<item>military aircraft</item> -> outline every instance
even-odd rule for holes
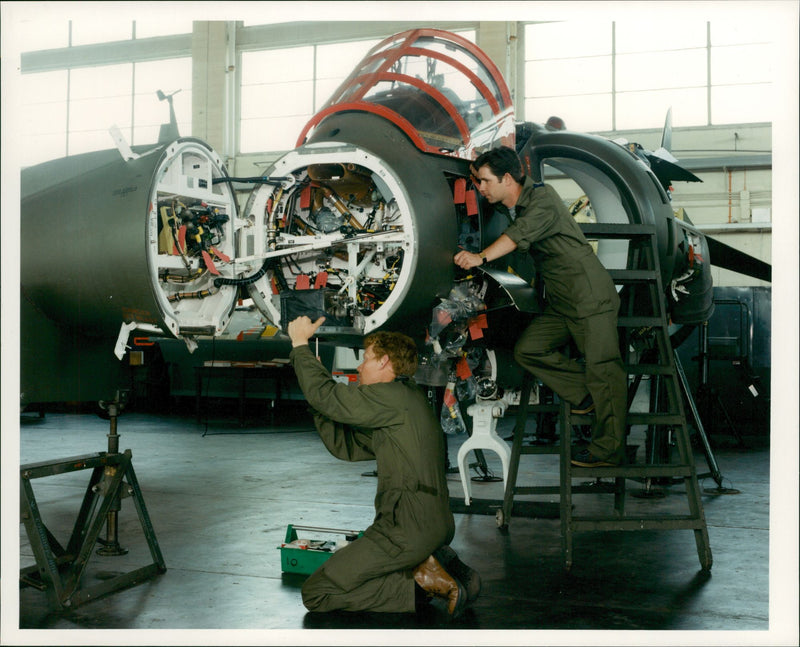
[[[499,145],[515,147],[534,178],[572,180],[585,198],[574,208],[599,223],[649,224],[656,228],[663,283],[673,323],[692,325],[708,320],[712,308],[710,262],[732,269],[768,279],[769,266],[718,243],[674,215],[667,189],[673,181],[698,181],[668,154],[669,122],[659,152],[568,130],[555,118],[546,124],[516,123],[511,96],[500,71],[478,47],[458,35],[434,29],[415,29],[391,36],[373,47],[300,133],[296,145],[256,178],[231,178],[218,154],[200,139],[178,136],[175,128],[165,127],[156,145],[129,147],[117,132],[117,148],[51,161],[22,171],[21,384],[23,404],[65,400],[99,400],[113,395],[116,366],[136,336],[184,339],[189,353],[198,341],[223,335],[241,299],[250,299],[271,329],[278,330],[298,314],[327,316],[319,336],[332,344],[357,347],[364,335],[381,328],[402,330],[432,343],[431,355],[464,342],[447,339],[446,317],[469,319],[483,308],[491,316],[483,343],[503,347],[517,318],[506,316],[510,309],[533,313],[537,297],[525,258],[502,258],[484,271],[465,274],[452,263],[458,247],[477,251],[503,231],[471,183],[470,163],[480,152]],[[635,261],[626,241],[598,240],[597,253],[607,267],[626,267]],[[245,184],[250,192],[243,210],[238,207],[237,190]]]

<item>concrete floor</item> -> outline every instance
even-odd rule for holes
[[[188,412],[172,415],[125,413],[119,419],[120,449],[132,449],[133,463],[168,571],[145,582],[65,611],[56,610],[44,593],[28,586],[19,590],[19,628],[24,636],[29,629],[259,630],[236,635],[239,644],[273,642],[273,634],[262,630],[325,630],[300,632],[291,643],[331,643],[332,631],[360,629],[449,629],[446,640],[474,644],[497,640],[493,633],[455,630],[643,630],[642,639],[651,645],[664,630],[673,645],[685,631],[736,632],[736,639],[722,635],[721,643],[735,644],[750,631],[759,645],[777,625],[770,615],[770,452],[764,441],[753,447],[714,450],[727,487],[739,489],[740,494],[703,496],[714,562],[710,575],[701,571],[692,531],[587,532],[576,535],[574,565],[568,574],[562,567],[557,497],[518,498],[520,515],[512,517],[507,532],[498,530],[491,508],[476,501],[474,513],[464,514],[462,487],[457,473],[448,476],[457,529],[452,545],[466,563],[482,573],[482,595],[460,620],[450,621],[436,605],[418,615],[342,614],[307,614],[298,591],[304,577],[282,574],[279,548],[289,524],[361,530],[372,521],[375,478],[363,474],[374,469],[374,462],[348,463],[331,458],[319,441],[304,411],[288,409],[269,426],[249,420],[242,428],[228,416],[199,425]],[[47,414],[44,418],[21,416],[20,449],[22,464],[106,451],[108,422],[90,414]],[[65,544],[90,475],[85,471],[33,480],[34,491],[47,527]],[[127,498],[119,515],[120,543],[131,551],[121,558],[92,555],[85,580],[88,585],[152,562],[133,504]],[[558,484],[557,456],[522,456],[518,484]],[[647,510],[685,504],[683,484],[664,487],[664,498],[636,498],[642,484],[628,481],[628,506],[644,506]],[[232,643],[232,634],[169,632],[157,642]],[[486,501],[502,499],[502,483],[472,483],[473,497]],[[24,527],[20,524],[20,567],[35,563]],[[565,634],[568,645],[604,639],[605,633],[586,632]],[[610,495],[576,495],[576,505],[612,505]],[[525,643],[557,642],[562,634],[526,633]],[[449,454],[452,464],[463,437],[449,437]],[[367,641],[404,642],[395,631]],[[499,460],[487,451],[488,467],[502,475]],[[708,472],[704,455],[697,452],[698,473]],[[501,420],[500,435],[507,435],[514,419]],[[511,645],[518,633],[506,633],[501,640]],[[703,644],[711,644],[716,634],[704,633]],[[709,477],[701,485],[712,490],[717,486]],[[85,645],[93,639],[90,631],[81,639]]]

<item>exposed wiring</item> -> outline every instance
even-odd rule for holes
[[[257,281],[264,276],[269,269],[273,259],[265,259],[265,260],[260,269],[254,274],[248,277],[238,278],[227,278],[221,277],[214,279],[214,286],[217,288],[224,285],[231,286],[236,286],[249,285]]]

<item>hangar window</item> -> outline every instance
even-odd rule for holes
[[[242,53],[240,152],[245,153],[270,150],[287,150],[293,148],[297,137],[308,120],[325,102],[363,56],[378,40],[353,42],[246,52]]]
[[[291,138],[291,134],[299,130],[313,112],[314,94],[314,47],[295,47],[288,49],[266,50],[242,53],[242,62],[240,123],[241,129],[241,153],[269,149],[269,142],[276,140],[281,143]]]
[[[67,10],[70,19],[41,12],[32,17],[22,16],[15,24],[15,30],[19,31],[20,40],[24,43],[25,51],[34,51],[92,44],[114,42],[178,34],[188,34],[192,32],[193,20],[179,18],[175,12],[140,16],[133,20],[110,20],[105,17],[99,20],[97,14],[98,8],[91,3],[86,3],[83,7],[74,5]]]
[[[157,95],[158,89],[167,94],[173,94],[172,99],[175,110],[179,132],[185,136],[192,135],[192,65],[191,57],[134,63],[133,125],[130,141],[134,144],[147,144],[158,141],[159,129],[168,119],[168,106],[166,101],[159,101]]]
[[[37,100],[30,101],[19,111],[20,123],[20,132],[25,133],[26,145],[18,148],[22,167],[63,156],[66,149],[66,138],[68,118],[67,103],[68,71],[64,70],[28,75],[22,75],[19,96]]]
[[[191,20],[179,19],[176,14],[133,20],[98,20],[96,2],[70,8],[69,13],[58,16],[56,10],[45,15],[41,12],[21,17],[14,25],[14,35],[23,48],[19,91],[14,96],[26,141],[20,152],[21,166],[28,166],[59,157],[113,147],[113,141],[108,131],[112,125],[117,125],[130,145],[151,144],[157,141],[159,128],[169,117],[168,105],[156,96],[157,89],[172,95],[180,133],[191,134],[191,92],[192,72],[190,52]]]
[[[26,166],[58,157],[109,148],[114,145],[108,129],[115,124],[131,146],[157,142],[160,125],[169,119],[168,104],[157,99],[156,90],[161,89],[168,94],[179,90],[173,98],[180,133],[191,134],[191,58],[183,58],[135,63],[87,67],[21,75],[23,131],[29,144],[22,149],[22,165]]]
[[[69,21],[53,16],[49,16],[41,11],[39,15],[22,17],[17,22],[14,27],[24,45],[26,50],[34,51],[55,48],[69,47],[70,31]]]
[[[76,46],[99,43],[127,40],[131,38],[133,25],[131,20],[107,18],[100,20],[90,20],[88,15],[71,19],[71,45]]]
[[[561,116],[570,128],[588,131],[610,131],[660,127],[668,109],[672,107],[673,125],[681,127],[772,121],[773,101],[753,101],[753,96],[770,97],[774,68],[773,31],[769,23],[775,16],[763,16],[751,11],[745,16],[741,14],[713,17],[710,21],[666,16],[658,12],[623,21],[602,20],[532,23],[525,25],[525,69],[523,114],[517,116],[528,120],[543,122],[551,115]]]

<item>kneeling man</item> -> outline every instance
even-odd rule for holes
[[[376,460],[378,480],[374,520],[361,537],[334,553],[302,586],[303,604],[311,611],[336,611],[414,612],[418,602],[435,597],[445,599],[450,615],[459,615],[469,599],[477,596],[481,582],[477,573],[462,563],[448,545],[455,534],[444,467],[444,447],[442,429],[423,393],[412,378],[417,366],[417,349],[412,339],[399,333],[377,332],[365,338],[363,362],[357,368],[359,383],[353,386],[335,381],[311,351],[307,343],[324,321],[324,316],[313,322],[303,315],[290,322],[287,331],[294,346],[289,356],[302,390],[312,410],[315,425],[326,448],[336,457],[347,461]]]

